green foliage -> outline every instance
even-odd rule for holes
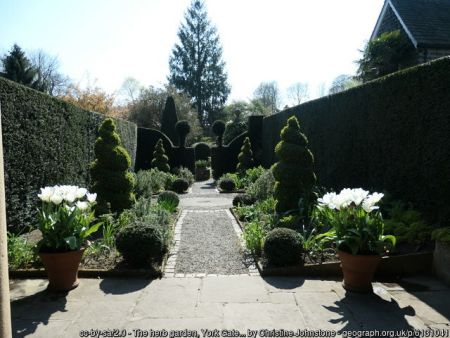
[[[182,194],[180,193],[184,193],[188,190],[189,186],[189,182],[186,179],[182,178],[177,178],[172,184],[171,190],[172,190],[177,193]]]
[[[178,178],[185,179],[188,183],[190,187],[195,181],[194,175],[192,173],[188,168],[180,167],[176,167],[178,168],[174,168],[173,172]]]
[[[168,229],[155,224],[137,221],[139,222],[134,222],[121,229],[116,236],[116,249],[122,254],[123,258],[131,264],[138,266],[145,266],[150,264],[151,259],[161,257],[168,247],[167,238]]]
[[[176,122],[175,128],[178,135],[179,141],[179,146],[183,148],[185,147],[186,142],[186,138],[189,133],[191,129],[189,124],[188,121],[184,120],[183,120]]]
[[[24,269],[28,268],[34,264],[37,260],[36,252],[33,245],[29,244],[25,238],[17,234],[8,233],[7,241],[8,255],[8,263],[9,269]]]
[[[158,200],[157,200],[159,205],[166,210],[171,213],[175,212],[179,204],[179,198],[177,194],[175,192],[171,191],[165,191],[160,194],[159,193]]]
[[[432,233],[432,239],[438,241],[450,244],[450,227],[444,227],[446,228],[441,228],[435,229]]]
[[[205,160],[197,160],[195,163],[196,168],[200,168],[205,169],[209,167],[209,161]]]
[[[261,256],[264,239],[266,236],[266,232],[262,226],[260,222],[251,222],[246,224],[243,233],[243,237],[246,244],[247,249],[249,249],[254,255]]]
[[[247,125],[245,122],[241,121],[233,121],[228,123],[227,122],[226,127],[223,136],[223,140],[224,144],[228,144],[234,139],[238,136],[247,131]]]
[[[277,266],[284,266],[295,265],[301,261],[301,255],[303,250],[300,238],[297,232],[291,229],[283,228],[276,228],[269,232],[266,237],[264,244],[264,254],[270,264]]]
[[[267,218],[274,214],[275,210],[275,206],[276,200],[272,197],[265,200],[259,201],[251,205],[245,206],[240,206],[236,207],[236,213],[241,221],[245,221],[249,222],[254,221],[269,221]],[[273,222],[270,218],[270,223],[274,224]]]
[[[253,182],[255,183],[250,184],[247,190],[247,193],[254,197],[256,200],[260,201],[265,200],[274,195],[275,179],[271,170],[266,170]]]
[[[152,167],[157,169],[163,172],[168,172],[170,171],[170,167],[168,163],[168,158],[165,154],[165,152],[162,140],[161,139],[155,144],[155,149],[153,153],[153,158],[151,163]]]
[[[239,174],[238,175],[240,179],[242,188],[246,189],[252,184],[256,182],[267,170],[260,166],[257,167],[248,169],[244,172]]]
[[[449,171],[442,168],[450,168],[450,158],[448,154],[450,143],[448,136],[450,97],[448,89],[448,74],[450,74],[450,58],[443,58],[426,64],[403,70],[341,93],[305,103],[264,119],[263,134],[263,164],[268,166],[276,161],[273,150],[279,139],[279,134],[275,132],[283,127],[288,117],[294,115],[301,119],[302,128],[309,139],[310,146],[315,158],[314,169],[321,185],[331,188],[339,188],[347,186],[357,186],[370,187],[379,191],[388,191],[395,195],[413,203],[429,224],[450,225],[450,186]]]
[[[275,227],[292,229],[298,231],[303,228],[302,227],[302,220],[300,216],[296,214],[292,214],[292,215],[285,216],[280,218],[278,222],[276,223]]]
[[[3,73],[0,73],[0,75],[8,79],[30,87],[34,88],[35,80],[35,76],[37,75],[37,71],[32,65],[30,61],[26,56],[24,51],[15,43],[11,51],[1,59],[3,67]]]
[[[195,152],[195,156],[196,160],[208,160],[208,159],[211,155],[211,151],[210,147],[207,143],[201,142],[198,143],[194,145]]]
[[[222,59],[222,49],[220,45],[219,38],[216,28],[212,25],[208,18],[204,2],[195,0],[191,4],[185,15],[185,22],[179,28],[178,35],[180,42],[174,46],[169,62],[170,74],[168,78],[170,83],[174,85],[177,89],[190,95],[193,99],[193,103],[197,109],[198,117],[201,125],[205,130],[214,121],[217,115],[226,101],[230,92],[230,88],[227,82],[227,75],[224,68],[225,64]]]
[[[239,162],[237,166],[237,171],[241,173],[245,172],[246,170],[251,168],[254,166],[253,153],[251,147],[250,138],[246,137],[243,145],[241,148],[241,152],[239,153],[238,158]]]
[[[397,239],[397,243],[407,243],[413,245],[420,245],[430,241],[433,228],[424,221],[421,213],[410,206],[406,206],[403,202],[396,201],[386,208],[387,210],[387,216],[384,221],[384,231],[385,233],[394,235]]]
[[[287,124],[281,131],[281,140],[275,148],[275,152],[280,159],[271,169],[276,180],[274,190],[274,194],[277,201],[276,211],[280,213],[298,208],[298,202],[300,198],[305,198],[310,199],[313,194],[313,188],[316,182],[316,177],[313,171],[313,156],[307,147],[308,142],[305,136],[301,133],[299,123],[296,116],[289,118]]]
[[[236,189],[236,185],[235,181],[231,178],[224,178],[219,181],[219,188],[226,192],[231,192],[235,190]]]
[[[390,32],[386,32],[382,34],[377,38],[368,42],[363,52],[363,57],[358,61],[359,67],[357,74],[359,78],[365,82],[397,71],[403,68],[417,64],[417,60],[418,56],[415,48],[407,36],[399,30]]]
[[[161,124],[161,130],[165,135],[169,137],[173,144],[177,144],[178,140],[178,135],[176,131],[175,126],[178,122],[178,118],[174,99],[172,96],[168,96],[165,103],[164,109],[162,113]]]
[[[52,185],[66,182],[87,187],[90,183],[90,164],[94,159],[94,146],[98,125],[105,117],[99,114],[90,112],[0,77],[0,92],[4,154],[7,221],[11,231],[27,226],[35,226],[37,211],[39,204],[35,194],[44,185]],[[120,136],[134,160],[136,149],[136,125],[126,121],[116,120]]]
[[[232,201],[233,206],[237,207],[238,206],[245,206],[254,204],[256,201],[256,199],[251,196],[247,194],[238,194],[240,195],[236,195],[233,199],[233,203]]]
[[[131,166],[131,159],[128,153],[121,143],[120,137],[116,131],[116,126],[115,121],[109,118],[104,120],[99,129],[98,137],[95,143],[95,151],[96,159],[92,164],[91,168],[92,184],[92,190],[98,194],[98,202],[97,211],[99,214],[111,212],[119,212],[130,207],[135,199],[133,191],[135,183],[133,175],[129,170]]]
[[[150,199],[140,198],[136,202],[131,209],[127,209],[119,216],[118,221],[118,227],[122,228],[126,226],[131,223],[138,222],[142,222],[150,224],[157,224],[161,226],[167,226],[170,222],[170,213],[158,205],[153,206]]]
[[[152,169],[150,170],[141,170],[137,172],[136,177],[136,181],[135,192],[137,197],[151,197],[152,193],[158,193],[171,187],[173,182],[176,178],[175,176],[169,173],[163,172],[156,169]]]

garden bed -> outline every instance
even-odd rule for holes
[[[155,259],[149,267],[143,268],[141,267],[137,268],[128,264],[119,253],[115,248],[98,254],[93,254],[88,257],[83,257],[80,267],[78,271],[78,276],[82,278],[127,277],[161,278],[169,255],[170,249],[159,259]],[[47,276],[45,269],[41,265],[39,257],[37,261],[32,267],[24,269],[10,269],[9,274],[10,278],[46,278]],[[173,232],[181,212],[179,210],[173,215],[173,219],[170,226]],[[29,240],[36,242],[39,240],[39,235],[34,232],[24,235]]]
[[[424,251],[411,253],[405,253],[403,249],[398,253],[388,256],[383,257],[377,269],[376,277],[387,279],[413,275],[416,274],[427,274],[431,273],[433,257],[433,253],[428,247]],[[320,277],[341,277],[342,273],[339,260],[335,255],[331,256],[325,256],[325,261],[321,263],[311,263],[301,264],[293,266],[277,267],[267,265],[264,259],[253,255],[257,268],[262,276],[297,276]],[[229,208],[240,227],[243,232],[244,226],[235,213],[234,208]]]

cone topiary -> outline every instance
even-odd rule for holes
[[[161,139],[159,139],[155,146],[155,149],[153,153],[153,158],[151,164],[152,168],[156,168],[161,171],[164,172],[170,172],[170,167],[168,163],[169,159],[168,158],[165,154],[163,143]]]
[[[166,100],[165,106],[162,114],[161,125],[161,130],[165,135],[169,137],[173,144],[177,144],[178,140],[178,135],[175,126],[178,120],[175,103],[173,97],[169,96]]]
[[[131,160],[129,155],[121,143],[120,137],[116,131],[116,126],[113,120],[109,118],[104,120],[99,129],[99,135],[95,143],[95,153],[96,159],[91,166],[92,190],[97,193],[97,213],[100,214],[111,212],[120,212],[125,209],[130,208],[135,199],[133,192],[135,182],[133,174],[129,171],[131,164]]]
[[[245,173],[246,170],[251,168],[254,166],[253,153],[251,147],[250,138],[246,137],[243,144],[241,148],[241,152],[239,153],[238,158],[239,162],[237,166],[237,171],[240,173]]]
[[[275,152],[280,160],[271,168],[276,181],[275,185],[274,194],[276,201],[276,211],[280,213],[299,208],[299,200],[310,201],[314,199],[313,188],[316,182],[316,177],[313,171],[313,155],[307,147],[308,143],[307,139],[303,133],[301,133],[299,123],[296,117],[294,116],[288,119],[287,125],[281,130],[281,141],[275,146]]]

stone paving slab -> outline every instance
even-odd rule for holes
[[[96,329],[130,329],[146,330],[153,329],[219,329],[256,330],[273,328],[282,329],[305,329],[355,330],[370,329],[431,328],[450,329],[448,304],[450,289],[433,278],[413,280],[429,290],[420,292],[407,292],[402,286],[391,284],[387,288],[381,283],[373,284],[377,293],[372,295],[347,294],[338,281],[326,281],[293,277],[274,277],[266,278],[247,276],[209,276],[198,278],[164,278],[160,280],[132,279],[82,279],[79,287],[66,295],[52,295],[43,290],[47,282],[41,279],[11,281],[11,299],[14,337],[79,337],[79,330]]]

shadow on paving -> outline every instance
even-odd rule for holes
[[[302,278],[282,277],[266,276],[262,276],[262,278],[265,282],[274,287],[281,290],[290,290],[295,289],[303,285],[305,281],[306,280]]]
[[[67,301],[66,299],[67,293],[51,294],[45,290],[34,294],[11,302],[11,312],[12,318],[21,318],[18,320],[12,320],[12,326],[14,337],[20,338],[33,335],[39,325],[48,325],[50,318],[54,313],[61,312],[67,312],[66,305]]]
[[[334,306],[323,306],[329,311],[338,314],[341,318],[328,320],[332,324],[344,324],[341,331],[353,331],[357,330],[372,331],[380,331],[370,337],[385,337],[381,331],[391,331],[411,330],[415,329],[406,320],[405,316],[414,316],[416,311],[410,306],[401,308],[395,299],[391,298],[390,301],[384,299],[374,294],[366,295],[346,292],[345,297],[335,302]],[[394,333],[393,337],[401,336],[400,332]]]
[[[120,295],[131,293],[141,290],[148,286],[154,279],[133,279],[132,281],[124,279],[121,283],[117,283],[119,279],[110,278],[106,278],[108,279],[103,279],[100,283],[100,288],[105,294]]]

